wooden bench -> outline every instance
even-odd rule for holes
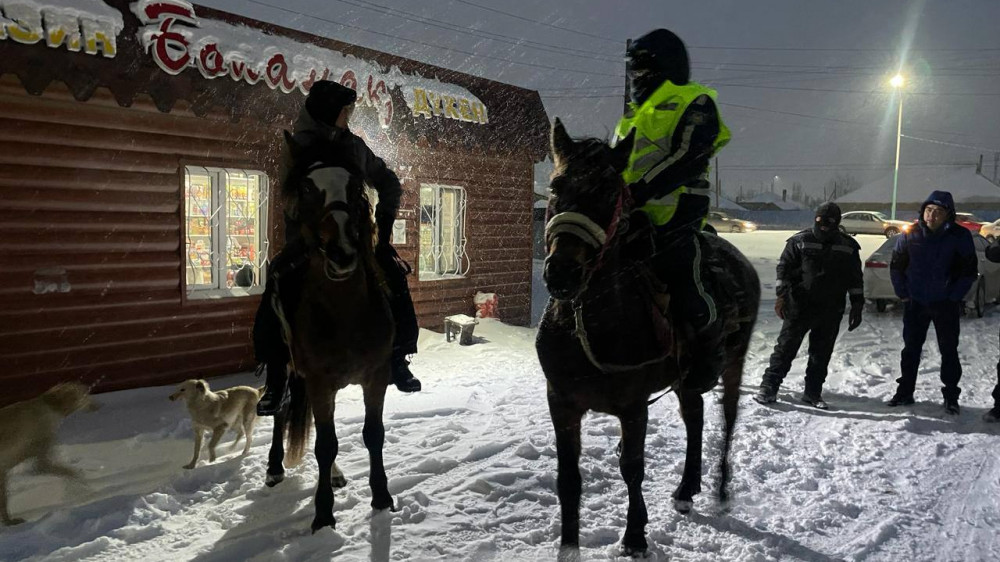
[[[451,343],[457,335],[460,345],[471,345],[474,328],[478,323],[478,320],[464,314],[459,314],[445,317],[444,322],[446,341]]]

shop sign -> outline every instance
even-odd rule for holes
[[[371,63],[289,39],[266,34],[259,30],[212,20],[199,20],[191,3],[184,0],[139,0],[131,6],[141,24],[138,35],[142,47],[165,73],[176,75],[193,66],[207,79],[225,77],[251,84],[262,82],[270,88],[287,93],[297,90],[305,94],[317,80],[333,80],[358,91],[358,104],[376,108],[382,128],[388,128],[395,110],[390,91],[393,87],[409,88],[412,94],[405,96],[414,116],[436,116],[476,123],[488,123],[485,105],[462,88],[419,77],[406,77],[396,68],[384,73]],[[435,89],[447,92],[438,94]]]
[[[64,46],[71,51],[113,58],[117,52],[116,36],[124,29],[122,17],[98,0],[77,0],[71,4],[64,2],[37,2],[29,0],[0,2],[0,40],[10,40],[25,44],[35,44],[44,40],[48,47],[57,48]],[[89,13],[88,8],[95,8],[94,13]]]

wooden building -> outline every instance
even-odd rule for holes
[[[358,89],[359,101],[351,126],[399,174],[405,191],[393,238],[402,257],[415,266],[410,282],[421,326],[437,329],[448,314],[472,313],[475,292],[496,292],[503,321],[527,325],[530,315],[532,238],[533,164],[546,156],[548,124],[538,93],[173,0],[26,0],[0,17],[0,304],[0,380],[7,384],[0,405],[25,397],[62,380],[98,381],[98,391],[157,384],[252,369],[251,326],[269,259],[284,242],[276,175],[283,130],[291,128],[312,82],[326,77]]]

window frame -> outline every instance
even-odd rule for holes
[[[194,161],[182,161],[179,168],[180,184],[180,212],[181,292],[183,301],[198,301],[210,299],[235,298],[263,294],[269,264],[271,199],[272,181],[270,175],[264,170],[251,167],[243,167],[238,163],[229,163]],[[238,173],[248,176],[255,175],[260,178],[257,197],[255,274],[255,285],[250,287],[225,287],[228,269],[226,255],[229,220],[228,193],[229,178]],[[189,260],[188,199],[186,187],[193,172],[210,176],[211,202],[211,211],[208,217],[210,233],[213,281],[209,283],[191,284],[187,282]]]
[[[467,233],[468,192],[463,186],[425,182],[421,182],[418,187],[418,205],[417,228],[418,235],[417,266],[418,280],[422,282],[429,281],[440,281],[465,278],[472,266],[467,251],[468,238]],[[440,220],[442,203],[442,192],[450,191],[459,193],[456,218],[458,225],[454,238],[456,265],[454,269],[444,273],[441,264],[444,255],[441,240],[443,225]],[[431,217],[432,232],[431,249],[432,255],[437,248],[434,271],[424,269],[424,234],[423,229],[424,207],[422,196],[424,188],[430,188],[434,194],[434,201]]]

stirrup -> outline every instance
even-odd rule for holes
[[[290,401],[290,396],[289,385],[286,383],[280,398],[276,400],[274,399],[275,393],[269,392],[269,390],[265,390],[264,394],[258,402],[256,408],[257,416],[273,416],[287,407]]]

